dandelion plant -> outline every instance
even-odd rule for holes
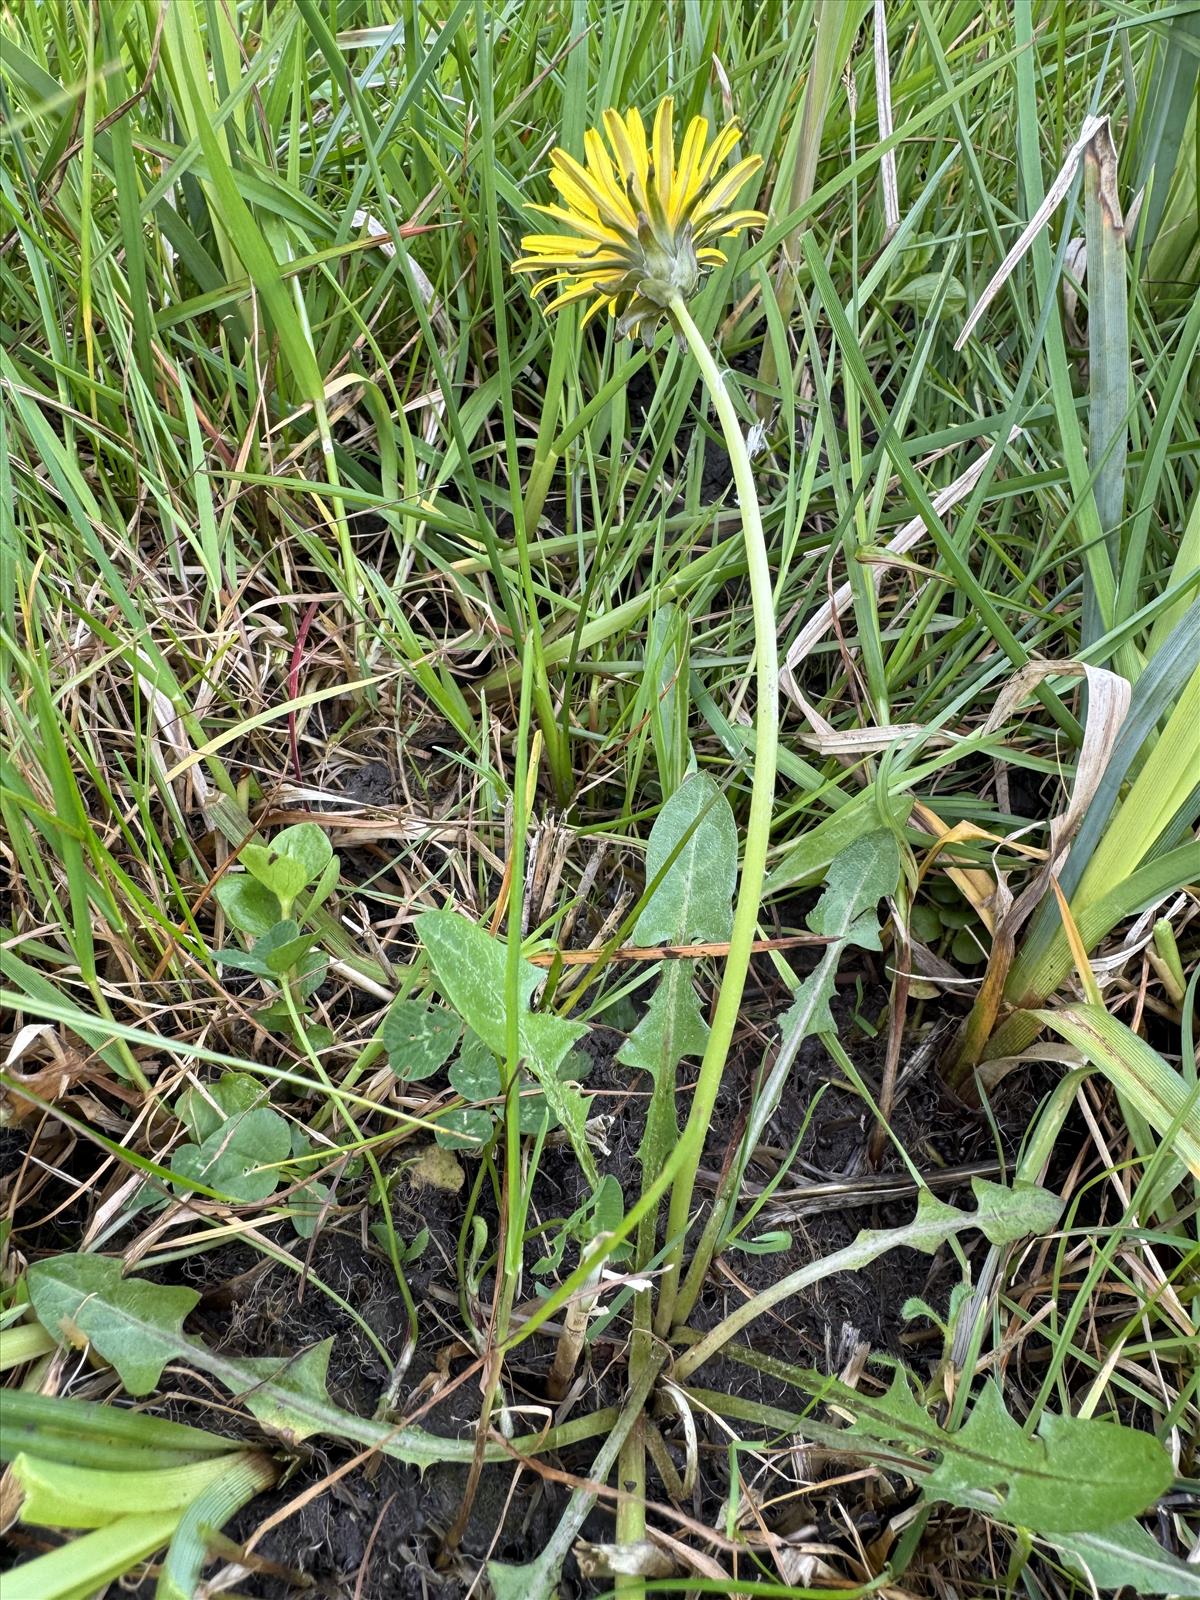
[[[679,1273],[697,1169],[737,1019],[758,918],[772,810],[778,751],[778,659],[771,571],[749,451],[728,382],[689,307],[706,270],[727,260],[717,241],[766,222],[764,213],[732,204],[763,163],[757,155],[746,156],[725,170],[742,132],[735,120],[726,124],[710,142],[708,121],[700,115],[690,121],[676,158],[673,101],[667,96],[658,105],[649,139],[639,110],[604,112],[607,148],[597,129],[586,132],[584,164],[560,148],[551,154],[551,179],[563,203],[530,208],[550,217],[564,232],[528,235],[513,270],[539,275],[535,290],[557,290],[546,311],[588,301],[583,323],[606,310],[622,337],[638,333],[649,343],[664,320],[692,354],[719,418],[735,481],[751,591],[755,638],[756,738],[751,798],[732,933],[718,1000],[687,1123],[660,1179],[673,1182],[668,1218],[669,1254],[656,1316],[659,1334],[668,1332],[675,1315]]]

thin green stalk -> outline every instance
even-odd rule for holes
[[[668,1210],[667,1237],[676,1241],[669,1251],[656,1317],[656,1331],[665,1336],[678,1315],[682,1319],[691,1307],[679,1298],[679,1277],[698,1167],[737,1020],[759,915],[773,805],[778,753],[779,714],[778,657],[772,578],[752,468],[738,413],[717,363],[681,297],[674,297],[671,312],[696,361],[720,422],[732,468],[742,518],[755,633],[756,737],[751,796],[739,888],[725,970],[690,1112],[679,1141],[678,1166]]]
[[[520,1037],[521,994],[520,977],[525,878],[526,832],[528,825],[529,748],[534,674],[535,668],[531,652],[524,652],[513,780],[513,838],[510,868],[506,960],[506,1057],[501,1066],[501,1089],[504,1099],[505,1181],[507,1196],[507,1211],[502,1265],[502,1284],[497,1316],[497,1339],[500,1344],[507,1338],[516,1289],[521,1273],[524,1227],[521,1174],[520,1085],[521,1060]]]
[[[525,609],[523,637],[512,641],[523,657],[531,651],[536,669],[532,690],[547,753],[547,759],[560,803],[565,805],[574,791],[566,719],[559,725],[550,691],[542,637],[543,632],[529,551],[529,529],[537,525],[526,523],[524,499],[518,490],[510,496],[513,531]],[[492,39],[481,0],[476,0],[480,98],[480,133],[485,149],[494,148]],[[511,386],[514,374],[511,368],[502,263],[499,251],[494,246],[487,251],[487,267],[491,287],[498,368],[503,381]],[[487,240],[496,240],[500,234],[495,164],[484,160],[479,171]],[[510,482],[516,486],[520,480],[515,414],[508,405],[502,411],[505,453]],[[547,406],[554,406],[553,391],[547,397]],[[544,475],[544,461],[538,474],[539,485]],[[544,496],[545,488],[539,487],[534,492]],[[552,422],[545,433],[552,433]]]
[[[646,1536],[646,1454],[644,1418],[639,1415],[619,1451],[617,1482],[626,1495],[617,1505],[616,1530],[618,1542],[625,1545],[635,1545]],[[657,1375],[656,1348],[652,1337],[650,1291],[645,1289],[636,1296],[634,1304],[634,1328],[629,1361],[629,1385],[631,1390],[638,1390]],[[639,1577],[617,1575],[614,1582],[616,1594],[631,1597],[645,1595],[645,1584]]]
[[[501,1250],[496,1259],[497,1285],[494,1319],[494,1343],[482,1382],[483,1397],[476,1443],[461,1506],[445,1540],[452,1550],[462,1537],[474,1500],[490,1425],[501,1391],[504,1351],[522,1266],[527,1195],[521,1180],[520,1081],[520,968],[525,879],[525,855],[528,802],[529,749],[535,664],[532,650],[522,652],[522,672],[512,794],[513,839],[510,864],[506,962],[506,1055],[500,1066],[504,1111],[504,1230]]]
[[[861,0],[852,5],[835,4],[833,0],[816,0],[814,49],[805,86],[801,113],[788,138],[781,166],[781,177],[790,167],[791,175],[786,212],[791,217],[806,207],[813,194],[823,129],[835,89],[865,11]],[[775,273],[774,294],[781,318],[786,322],[795,303],[797,278],[800,265],[798,244],[809,218],[803,213],[780,241],[779,261]],[[769,339],[763,342],[758,372],[759,390],[755,400],[761,416],[769,415],[771,404],[770,391],[778,380],[774,346]],[[775,206],[779,209],[778,185]]]
[[[519,1570],[523,1582],[522,1593],[535,1600],[557,1592],[563,1564],[596,1500],[595,1485],[606,1481],[630,1434],[642,1416],[657,1377],[665,1361],[666,1352],[661,1346],[656,1349],[638,1381],[631,1383],[626,1400],[588,1471],[586,1482],[572,1493],[566,1509],[543,1551],[535,1561]]]

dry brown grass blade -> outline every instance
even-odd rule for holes
[[[1132,688],[1128,680],[1113,672],[1088,666],[1080,668],[1045,662],[1030,662],[1007,684],[985,726],[987,732],[1001,725],[1042,678],[1073,670],[1085,674],[1088,688],[1088,711],[1066,811],[1050,821],[1050,846],[1045,862],[1016,899],[999,878],[991,901],[995,923],[992,949],[982,986],[965,1027],[953,1072],[955,1085],[963,1085],[980,1058],[998,1019],[1005,984],[1016,952],[1016,938],[1065,863],[1072,839],[1099,786],[1130,704]]]
[[[528,958],[533,965],[549,967],[557,963],[567,966],[592,966],[603,959],[612,962],[655,962],[667,960],[692,960],[704,958],[722,958],[729,953],[729,942],[723,941],[669,946],[632,946],[605,953],[603,949],[539,952]],[[764,953],[808,946],[823,946],[835,941],[825,936],[816,934],[797,934],[753,941],[753,953]]]
[[[886,143],[893,133],[892,99],[886,12],[884,0],[874,0],[874,52],[879,134],[881,143]],[[885,225],[883,243],[889,241],[900,225],[899,195],[895,151],[889,148],[882,157],[880,169]]]
[[[786,653],[780,678],[781,688],[799,705],[803,699],[795,674],[801,664],[852,603],[854,591],[848,582],[838,587],[830,601],[821,607],[803,628]],[[989,464],[994,446],[989,446],[958,477],[933,496],[933,509],[941,516],[958,504],[970,493]],[[917,515],[904,524],[883,548],[886,555],[902,556],[921,542],[927,532],[924,520]],[[886,563],[879,561],[870,565],[870,580],[877,592],[881,584]],[[1011,444],[1022,432],[1015,425],[1010,431],[1006,443]]]
[[[1085,152],[1095,139],[1108,125],[1108,118],[1089,116],[1084,120],[1079,136],[1071,147],[1055,179],[1046,192],[1045,197],[987,285],[965,323],[954,345],[955,351],[961,351],[982,317],[1036,237],[1047,225],[1051,217],[1068,193]]]

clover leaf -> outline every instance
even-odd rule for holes
[[[180,1178],[202,1183],[237,1203],[251,1203],[267,1199],[279,1185],[281,1177],[280,1165],[291,1155],[292,1139],[286,1119],[266,1107],[259,1107],[224,1121],[199,1144],[181,1144],[174,1153],[170,1170]]]

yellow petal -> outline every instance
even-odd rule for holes
[[[724,212],[695,228],[694,237],[697,243],[708,237],[731,235],[740,232],[748,227],[764,226],[769,220],[765,214],[754,210],[741,210],[730,212]]]
[[[653,132],[653,152],[655,182],[663,210],[669,217],[674,175],[673,114],[673,99],[668,95],[660,103],[656,113]]]
[[[569,206],[583,210],[599,220],[619,228],[627,224],[627,202],[625,212],[616,211],[606,194],[597,185],[592,175],[564,150],[557,149],[551,153],[551,180]]]
[[[531,285],[531,293],[535,299],[552,288],[557,284],[574,278],[574,274],[563,272],[543,277]],[[518,270],[515,265],[513,270]]]
[[[572,236],[547,234],[535,234],[522,237],[521,247],[524,252],[530,254],[556,254],[568,255],[585,262],[591,259],[601,250],[611,254],[611,247]]]
[[[710,182],[714,174],[732,151],[739,139],[741,130],[737,122],[733,121],[720,130],[713,143],[708,149],[698,167],[696,180],[702,189]]]
[[[551,182],[561,200],[567,209],[581,218],[599,224],[602,219],[601,209],[586,188],[571,175],[556,170],[551,172]]]
[[[567,256],[532,255],[518,258],[522,270],[533,270],[562,273],[577,277],[594,276],[604,279],[625,274],[629,269],[623,261],[608,259],[585,261]]]
[[[526,209],[545,215],[574,230],[582,237],[603,243],[619,246],[628,242],[628,236],[603,223],[584,218],[574,211],[551,205],[529,204]]]
[[[759,156],[751,156],[740,162],[727,173],[704,190],[691,215],[697,226],[703,218],[709,217],[724,209],[763,164]]]
[[[556,150],[551,153],[551,182],[568,205],[597,221],[602,213],[599,199],[588,182],[585,170],[581,168],[576,171],[577,164],[562,151]]]
[[[580,330],[586,327],[591,319],[607,307],[609,314],[615,316],[616,310],[616,302],[614,298],[609,296],[600,296],[588,307],[580,323]]]
[[[630,190],[635,201],[642,211],[648,210],[645,188],[645,177],[643,168],[639,166],[638,156],[631,142],[626,121],[614,110],[606,110],[604,114],[605,127],[622,183]],[[645,158],[643,149],[643,163]]]
[[[611,211],[621,219],[620,225],[636,237],[637,217],[627,197],[623,191],[615,170],[598,132],[590,128],[584,135],[588,172],[597,190],[607,197]]]
[[[638,174],[644,191],[647,180],[649,165],[649,158],[645,127],[639,110],[632,106],[626,114],[625,124],[630,144],[634,154]]]
[[[545,315],[549,315],[565,306],[586,298],[597,292],[595,286],[590,283],[581,283],[566,290],[544,306]]]
[[[690,123],[684,137],[679,163],[673,187],[672,203],[668,212],[673,227],[678,225],[699,188],[696,173],[708,134],[708,122],[703,116],[696,116]]]
[[[519,260],[513,263],[512,269],[514,273],[526,272],[543,274],[530,287],[535,298],[558,284],[569,281],[577,281],[577,274],[567,271],[545,273],[540,263]]]

